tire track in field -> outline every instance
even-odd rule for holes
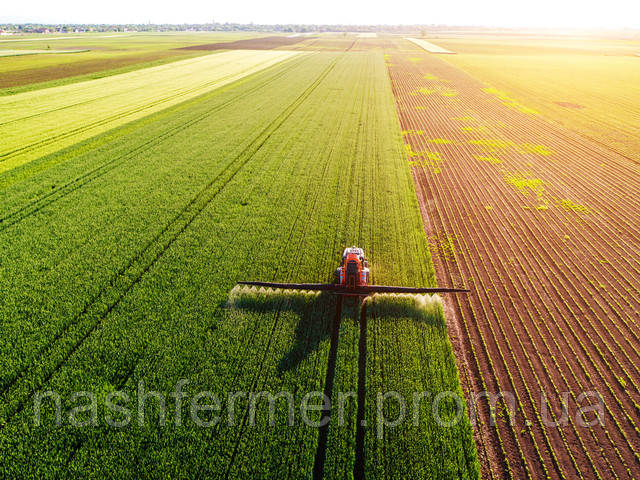
[[[330,348],[325,377],[324,388],[324,392],[325,398],[332,398],[333,388],[337,359],[340,325],[341,321],[343,296],[338,296],[336,303],[336,308],[332,328]],[[315,480],[322,480],[324,477],[324,468],[326,457],[327,444],[331,414],[331,407],[327,410],[322,410],[322,418],[328,420],[323,426],[319,427],[318,438],[318,444],[316,450],[313,468],[313,474],[312,478]]]
[[[306,231],[306,225],[310,220],[309,211],[317,211],[316,206],[321,199],[321,189],[314,188],[312,189],[307,189],[307,199],[312,195],[311,208],[302,208],[298,210],[298,213],[289,231],[287,238],[282,247],[282,253],[290,249],[289,245],[294,236],[298,222],[303,218],[303,225],[301,228],[302,233]],[[235,443],[233,452],[227,466],[227,475],[228,477],[234,465],[240,446],[241,442],[246,431],[246,421],[248,412],[246,412],[244,417],[242,426]],[[287,268],[287,272],[297,271],[296,265],[300,262],[299,256],[295,256]],[[323,172],[327,171],[331,162],[325,162]],[[336,144],[331,144],[331,147],[325,146],[331,153],[334,149]],[[344,53],[335,60],[335,65],[344,57]],[[259,377],[256,378],[251,388],[255,388]],[[299,235],[301,245],[304,241],[304,235]],[[303,201],[301,205],[307,206],[308,201]],[[276,269],[274,276],[276,279],[279,269]],[[343,123],[344,117],[342,115],[339,126]],[[337,142],[340,136],[338,133],[335,137]],[[327,260],[332,256],[326,256]],[[291,276],[288,273],[287,277]],[[299,248],[294,250],[301,250]],[[314,469],[316,468],[314,462]]]
[[[362,300],[360,307],[360,318],[359,325],[360,329],[358,349],[359,353],[358,358],[358,374],[357,397],[356,436],[356,456],[353,475],[355,480],[364,480],[366,476],[365,439],[365,416],[366,385],[367,345],[367,303],[366,298]]]
[[[216,109],[193,120],[193,122],[186,126],[182,125],[174,129],[170,130],[166,133],[166,137],[169,138],[175,134],[175,130],[182,130],[198,122],[207,116],[218,111]],[[21,370],[16,373],[16,376],[12,379],[7,384],[0,386],[0,396],[2,396],[6,390],[10,388],[21,375],[28,369],[28,365],[25,365]],[[38,359],[61,337],[63,332],[58,332],[46,345],[37,352],[35,358]],[[275,75],[265,83],[267,84],[262,84],[251,90],[254,93],[273,81],[277,80],[283,75]],[[103,172],[94,177],[91,177],[79,186],[67,192],[60,192],[64,196],[72,191],[104,174],[106,172]],[[38,207],[36,211],[41,209],[59,199],[59,197],[55,197],[44,205]],[[244,94],[242,97],[235,97],[224,104],[226,105],[231,104],[238,98],[244,98]],[[112,161],[108,161],[105,165],[115,169],[115,165],[111,167]],[[154,143],[154,139],[149,142],[146,142],[143,146],[149,143]],[[49,199],[51,194],[47,194],[45,199]],[[99,292],[93,301],[101,294]],[[117,161],[123,157],[120,157],[114,161]],[[73,184],[77,179],[69,183]],[[29,215],[35,213],[30,211]],[[139,151],[136,147],[135,152]],[[229,163],[232,164],[235,160]],[[0,232],[3,230],[0,227]],[[36,202],[40,200],[41,199],[37,199]]]
[[[250,96],[263,88],[276,81],[298,65],[297,63],[291,62],[286,69],[278,69],[274,75],[259,85],[238,96],[233,97],[203,114],[173,128],[134,148],[123,154],[105,162],[93,169],[77,177],[52,191],[41,196],[0,218],[0,232],[28,217],[85,185],[99,178],[116,167],[122,162],[132,160],[136,156],[171,138],[184,130],[197,124],[236,102]],[[235,82],[228,89],[232,89],[239,84]],[[220,93],[227,91],[225,86],[220,89]],[[247,80],[241,79],[237,82],[242,83]],[[186,102],[197,101],[197,99]]]
[[[33,372],[30,381],[22,382],[36,387],[26,387],[13,393],[6,389],[3,395],[8,401],[1,412],[0,429],[24,408],[29,397],[43,385],[47,383],[52,377],[80,347],[84,342],[100,325],[102,321],[163,255],[175,241],[262,147],[279,127],[287,120],[326,77],[337,63],[335,58],[312,84],[255,137],[253,141],[221,172],[205,186],[198,193],[145,247],[114,275],[108,284],[86,304],[84,308],[60,334],[55,341],[58,345],[63,337],[70,337],[71,349],[60,352],[61,357],[51,371],[46,371],[47,362],[41,361],[42,357],[34,362],[35,366],[27,371]],[[19,378],[15,378],[11,385],[16,385]]]
[[[233,378],[230,383],[230,385],[235,385],[238,378],[243,367],[244,363],[239,363],[232,369],[235,373]],[[301,202],[300,207],[296,216],[294,223],[297,223],[298,220],[303,217],[303,214],[309,211],[301,206],[305,205],[306,206],[308,202]],[[320,193],[316,192],[313,203],[314,205],[318,202]],[[290,138],[289,143],[295,143],[298,136]],[[214,429],[211,434],[215,436],[218,434],[218,430]],[[288,271],[298,271],[293,264],[293,268],[289,268]],[[323,171],[326,172],[329,164],[328,163],[323,167]],[[287,243],[290,243],[292,232],[290,232],[288,238]],[[288,168],[282,161],[280,168]],[[315,191],[318,189],[304,189],[310,191]],[[340,130],[339,125],[337,125],[337,132],[341,131]],[[282,247],[287,251],[287,244]],[[244,362],[249,360],[247,358],[243,358]],[[294,262],[296,264],[298,263],[297,258]],[[249,252],[247,255],[249,258],[251,255]],[[294,279],[288,278],[286,279],[290,281]],[[331,146],[330,149],[332,150],[335,146]],[[255,385],[257,379],[253,381]],[[310,176],[309,181],[313,180]],[[254,249],[258,247],[254,245]],[[299,135],[303,132],[299,132]],[[336,139],[339,137],[336,135]],[[257,325],[257,322],[253,323]],[[228,384],[227,387],[231,387]],[[225,411],[223,408],[223,413]],[[278,311],[281,309],[277,309]],[[274,203],[277,204],[277,202]],[[303,229],[304,232],[304,226]],[[242,350],[242,348],[239,349]]]
[[[314,192],[313,206],[309,209],[302,209],[296,218],[292,227],[289,232],[287,240],[283,246],[282,252],[289,250],[288,244],[290,243],[294,235],[296,229],[295,225],[301,218],[305,219],[304,225],[300,228],[303,233],[306,229],[305,225],[311,219],[307,214],[309,210],[316,211],[316,206],[320,198],[320,189],[312,189]],[[229,475],[240,451],[242,439],[246,431],[246,413],[241,430],[237,437],[229,465],[227,469],[227,475]],[[358,193],[354,186],[357,182],[347,179],[345,182],[346,187],[349,188],[351,201],[355,204],[352,197],[355,195],[357,198]],[[357,109],[360,113],[358,124],[357,138],[360,138],[362,130],[363,108]],[[350,216],[346,211],[342,223],[344,233],[348,230]],[[298,262],[297,256],[286,271],[298,271],[295,266]],[[354,143],[354,151],[350,158],[356,159],[358,156],[356,152],[359,147],[357,139]],[[357,173],[352,161],[350,164],[350,171],[351,179]],[[358,101],[362,102],[364,97],[355,94],[353,97],[354,106]],[[333,255],[327,255],[323,257],[329,262]],[[300,242],[304,242],[304,235],[299,235]],[[314,463],[314,470],[321,467],[319,464]],[[329,253],[333,253],[334,248],[327,246],[330,251]],[[336,146],[332,144],[330,150],[331,152]],[[329,161],[325,166],[325,172],[329,165]],[[277,271],[273,276],[277,278]],[[339,120],[342,123],[344,116]],[[253,389],[256,384],[252,384]],[[340,189],[339,184],[336,188]],[[308,203],[303,202],[304,206]],[[342,130],[338,127],[338,131]],[[318,434],[321,435],[321,430]],[[315,458],[320,461],[318,457]]]

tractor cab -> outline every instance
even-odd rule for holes
[[[363,249],[353,246],[344,250],[341,264],[336,271],[336,283],[341,286],[349,288],[353,288],[367,286],[369,282],[369,272],[368,263],[364,255]]]

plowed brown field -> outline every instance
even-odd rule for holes
[[[255,50],[271,50],[279,47],[288,46],[304,41],[305,37],[270,36],[269,36],[265,37],[239,40],[232,42],[223,42],[195,45],[179,48],[179,50],[242,50],[246,49]]]
[[[640,232],[640,167],[631,160],[549,122],[530,109],[501,92],[483,89],[484,85],[458,69],[408,43],[389,44],[386,57],[405,140],[440,285],[468,285],[470,295],[448,300],[449,318],[467,394],[472,398],[483,392],[511,392],[516,407],[513,422],[509,421],[508,401],[500,400],[491,412],[487,399],[479,399],[476,438],[486,478],[640,478]],[[565,421],[562,410],[563,400],[568,410]]]

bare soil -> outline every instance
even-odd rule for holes
[[[39,68],[33,68],[21,70],[5,72],[0,75],[0,89],[56,80],[64,78],[111,70],[173,57],[181,57],[181,52],[174,50],[167,50],[148,53],[122,56],[111,58],[102,58],[98,59],[72,62]]]
[[[471,397],[484,391],[512,393],[516,407],[513,426],[502,401],[497,403],[494,427],[488,401],[478,400],[477,442],[485,478],[640,478],[640,409],[640,173],[633,161],[483,90],[484,85],[457,68],[410,45],[387,45],[386,59],[418,195],[440,285],[467,285],[472,293],[446,300],[449,323],[455,322],[452,338],[460,367],[463,387]],[[585,397],[583,392],[597,392],[603,398],[604,424],[584,426],[578,408],[598,404],[594,393]],[[550,425],[552,420],[562,420],[562,398],[568,406],[568,419],[559,426]]]
[[[307,38],[305,37],[270,36],[270,37],[240,40],[232,42],[226,42],[197,45],[179,48],[179,50],[232,50],[236,49],[261,50],[270,50],[285,46],[293,45],[303,41]]]

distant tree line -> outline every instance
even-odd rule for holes
[[[45,24],[27,23],[25,24],[0,24],[0,31],[18,33],[61,33],[84,32],[157,32],[190,31],[257,31],[291,33],[338,32],[348,31],[353,32],[379,32],[404,33],[420,31],[447,30],[452,27],[441,25],[398,25],[394,26],[384,25],[316,25],[294,24],[279,24],[275,25],[224,23],[194,24]]]
[[[221,31],[269,32],[286,34],[299,33],[342,32],[368,32],[430,35],[447,32],[499,33],[522,34],[569,34],[573,30],[492,28],[480,26],[459,26],[428,24],[402,25],[348,25],[340,24],[336,25],[314,24],[280,24],[272,25],[260,24],[218,23],[196,24],[52,24],[23,23],[21,24],[0,24],[0,34],[43,33],[104,32],[140,32]],[[572,33],[589,34],[597,36],[633,39],[640,39],[640,30],[634,29],[608,30],[593,30],[589,32],[583,30],[575,29]]]

